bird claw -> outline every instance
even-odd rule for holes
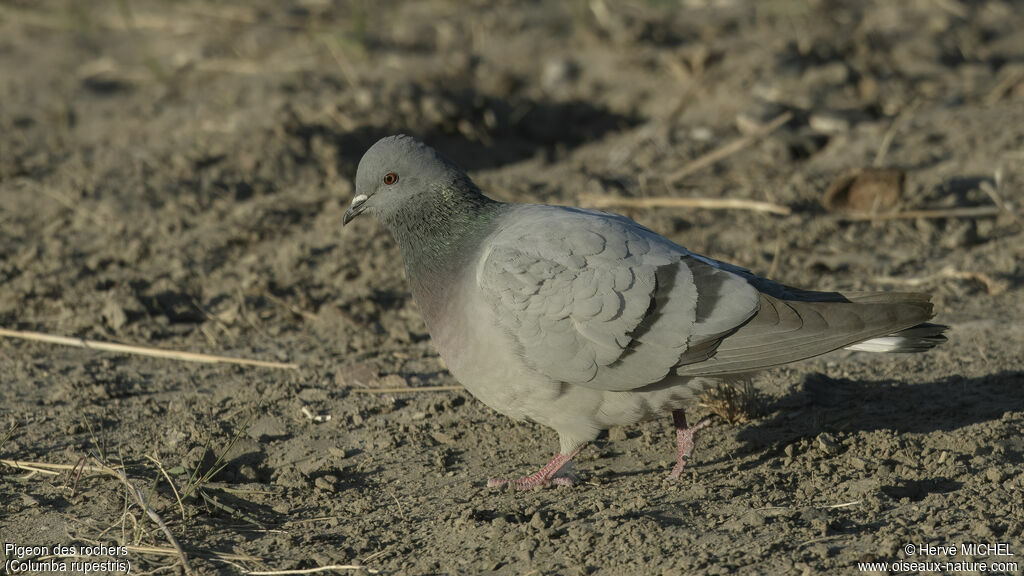
[[[677,466],[665,477],[664,481],[669,484],[673,484],[679,481],[680,476],[684,466]]]
[[[510,485],[518,490],[529,490],[537,488],[545,488],[553,486],[569,486],[574,484],[570,462],[573,457],[579,452],[582,446],[566,454],[558,453],[549,463],[536,473],[516,479],[509,479],[493,478],[488,480],[487,487],[499,487]]]

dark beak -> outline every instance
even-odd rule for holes
[[[360,194],[354,198],[349,208],[345,213],[343,219],[343,226],[348,224],[352,220],[362,213],[365,209],[365,203],[368,198],[366,195]]]

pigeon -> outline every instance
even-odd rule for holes
[[[490,479],[487,485],[526,489],[573,484],[566,464],[602,431],[672,413],[676,435],[676,462],[667,479],[678,479],[692,453],[697,432],[709,424],[708,418],[689,426],[684,412],[707,386],[765,369],[844,349],[872,352],[918,352],[944,342],[944,326],[928,323],[934,311],[928,294],[897,292],[819,292],[794,288],[757,276],[746,269],[696,254],[623,216],[572,207],[498,202],[484,195],[464,171],[430,147],[407,135],[384,137],[367,150],[357,168],[354,198],[344,215],[343,226],[365,212],[374,216],[389,230],[401,252],[406,278],[432,339],[452,375],[475,397],[503,415],[548,426],[558,433],[560,451],[538,472],[515,479]]]

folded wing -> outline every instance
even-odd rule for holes
[[[912,293],[848,293],[803,291],[760,278],[743,269],[695,255],[623,217],[582,210],[541,206],[526,206],[492,237],[477,270],[476,281],[500,326],[509,333],[526,365],[554,380],[604,390],[625,391],[655,384],[670,376],[715,376],[753,371],[812,357],[845,347],[871,351],[912,351],[929,347],[945,339],[940,335],[944,327],[923,323],[933,315],[928,295]]]
[[[631,390],[661,381],[683,360],[694,361],[709,357],[722,336],[734,330],[757,312],[758,292],[741,277],[695,259],[683,249],[624,218],[578,210],[529,206],[512,224],[494,236],[478,269],[477,282],[493,309],[500,325],[511,335],[523,360],[532,368],[554,380],[608,390]]]

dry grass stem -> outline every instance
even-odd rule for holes
[[[97,466],[73,464],[57,464],[42,462],[24,461],[4,459],[0,459],[0,465],[4,465],[15,468],[25,470],[51,475],[58,475],[63,471],[80,469],[84,472],[90,472],[108,475],[116,475],[113,470],[104,466]]]
[[[729,382],[720,382],[705,389],[698,397],[698,405],[706,408],[730,424],[738,424],[753,420],[763,411],[762,400],[749,380],[744,380],[737,385]]]
[[[255,562],[261,562],[260,558],[244,555],[228,553],[214,552],[192,551],[192,555],[196,557],[201,557],[214,559],[226,562],[232,561]],[[177,552],[174,548],[168,547],[125,545],[126,550],[130,552],[163,556],[176,556]]]
[[[992,200],[993,204],[999,207],[1011,216],[1015,220],[1019,220],[1014,204],[1006,200],[1001,193],[1003,189],[1003,176],[1002,169],[998,168],[994,174],[994,184],[989,181],[982,181],[979,186],[980,190],[983,192]]]
[[[186,516],[184,506],[181,498],[179,492],[178,492],[174,483],[160,462],[156,458],[146,455],[145,457],[157,465],[160,471],[173,491],[181,513],[182,521],[186,521]]]
[[[831,509],[845,508],[846,507],[854,506],[861,503],[863,500],[858,500],[837,504],[826,506],[826,508]]]
[[[990,106],[995,105],[1006,96],[1020,83],[1024,80],[1024,70],[1019,69],[1007,70],[1002,79],[996,83],[996,84],[985,97],[985,103]]]
[[[789,207],[769,202],[732,198],[660,197],[650,197],[636,198],[589,195],[580,196],[580,202],[595,208],[621,207],[632,208],[693,208],[717,210],[743,210],[772,213],[785,216],[793,213]]]
[[[1007,283],[993,278],[985,273],[957,270],[951,266],[946,266],[935,274],[920,277],[906,278],[887,276],[879,276],[871,279],[876,283],[914,287],[945,279],[956,279],[976,281],[984,285],[989,295],[997,295],[1007,290]]]
[[[240,510],[229,505],[217,499],[216,497],[204,490],[198,490],[198,494],[206,505],[220,510],[226,513],[230,516],[251,524],[262,530],[267,530],[267,527],[251,516],[246,514]]]
[[[186,576],[191,576],[193,573],[185,552],[166,524],[158,514],[146,503],[145,496],[140,489],[133,484],[127,477],[125,473],[122,469],[113,469],[105,467],[115,475],[129,491],[133,496],[138,504],[147,515],[160,529],[164,534],[169,543],[175,550],[179,559],[182,564]]]
[[[11,425],[11,426],[0,441],[0,449],[2,449],[14,434],[17,428],[17,423]]]
[[[43,333],[27,331],[20,331],[0,328],[0,337],[6,337],[97,350],[201,363],[216,363],[244,365],[269,368],[298,370],[299,366],[294,363],[284,363],[180,351],[89,340],[79,338],[58,336]]]
[[[0,460],[0,465],[5,465],[23,470],[29,471],[31,473],[25,478],[29,478],[38,473],[47,475],[56,476],[60,474],[60,472],[50,470],[36,467],[29,463],[7,460]]]
[[[389,552],[390,548],[385,548],[378,551],[360,560],[364,564],[380,557]]]
[[[749,146],[780,127],[792,118],[792,113],[786,112],[763,125],[760,129],[709,152],[693,160],[668,176],[667,181],[675,181],[717,162]]]

